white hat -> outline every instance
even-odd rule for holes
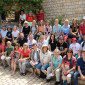
[[[24,24],[29,22],[27,21],[25,21]]]
[[[83,19],[85,19],[85,16],[83,16]]]

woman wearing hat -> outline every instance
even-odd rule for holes
[[[37,43],[33,43],[33,49],[31,51],[31,60],[32,61],[28,62],[28,66],[32,72],[32,74],[33,72],[35,76],[36,72],[36,66],[39,64],[40,60],[40,51],[37,47]]]
[[[64,56],[62,62],[62,77],[63,83],[62,81],[63,84],[61,85],[70,85],[71,81],[71,77],[73,74],[76,68],[76,59],[73,55],[73,53],[72,49],[69,48],[67,52],[67,55]]]
[[[51,58],[51,54],[49,50],[48,51],[48,46],[45,44],[44,43],[40,52],[40,62],[36,67],[36,69],[39,75],[40,75],[40,69],[46,76],[47,72],[46,70],[49,66],[50,58]]]
[[[81,44],[77,43],[77,39],[76,38],[72,38],[71,42],[73,43],[71,43],[69,49],[70,47],[73,51],[73,56],[75,56],[76,60],[78,58],[78,54],[80,49],[80,45]]]
[[[6,35],[6,43],[8,41],[12,41],[12,28],[8,27],[7,29],[8,31]]]
[[[60,52],[57,48],[56,50],[55,48],[54,53],[51,57],[51,63],[50,64],[51,66],[47,68],[47,82],[49,82],[51,77],[54,77],[52,76],[56,75],[56,81],[55,85],[59,84],[60,82],[60,73],[62,61],[62,55],[61,57]]]

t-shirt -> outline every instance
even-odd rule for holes
[[[80,44],[78,43],[74,44],[72,43],[69,48],[71,48],[73,50],[73,54],[77,54],[80,48]]]
[[[44,26],[39,26],[38,29],[39,33],[40,31],[43,32],[44,32],[45,26],[43,25]]]
[[[71,59],[70,61],[67,57],[66,59],[66,54],[63,58],[62,62],[62,66],[64,66],[66,70],[68,70],[74,67],[76,67],[76,62],[77,62],[76,58],[72,56],[72,59],[71,57],[72,61],[71,63]]]
[[[58,67],[58,64],[62,64],[62,57],[60,55],[57,59],[56,57],[54,63],[53,60],[54,56],[51,56],[51,63],[52,61],[54,65],[52,66],[57,67]]]
[[[2,48],[0,48],[3,53],[5,51],[7,46],[5,45],[6,46],[2,45],[2,42],[0,46]]]
[[[76,32],[76,27],[73,28],[73,30],[72,27],[72,25],[70,25],[70,30],[71,28],[72,30],[72,32]],[[77,29],[79,29],[79,26],[77,26]]]
[[[26,20],[26,15],[24,14],[22,15],[20,15],[20,20]]]
[[[51,51],[53,51],[57,48],[56,47],[57,44],[55,40],[52,44],[52,42],[49,42],[50,48],[51,46]]]
[[[23,48],[21,52],[23,54],[23,58],[29,57],[29,55],[31,52],[30,48],[29,50],[28,48],[26,52],[24,52]]]
[[[67,49],[68,46],[66,42],[65,42],[61,45],[58,41],[57,43],[57,47],[58,47],[60,51],[64,51],[66,47]],[[61,55],[63,56],[62,53]],[[66,54],[65,52],[64,54]]]
[[[40,13],[36,15],[37,19],[37,21],[44,20],[44,13]]]
[[[12,38],[12,32],[7,32],[6,36],[9,38]]]
[[[6,31],[2,30],[1,29],[1,34],[3,38],[6,38],[7,30]]]
[[[77,62],[77,66],[80,66],[81,71],[85,71],[85,62],[81,56],[80,58],[78,58]]]
[[[28,42],[27,41],[27,39],[25,38],[21,39],[20,37],[18,42],[20,45],[20,47],[22,47],[24,43]]]
[[[27,34],[28,36],[30,31],[30,27],[29,25],[26,29],[25,25],[23,28],[23,32],[26,38],[27,38]]]
[[[8,57],[13,50],[15,48],[12,46],[11,45],[9,49],[7,46],[6,51],[7,51],[7,55]]]
[[[33,44],[33,43],[37,43],[37,41],[33,39],[31,43],[29,39],[28,42],[29,48],[32,48]]]
[[[82,35],[85,35],[85,27],[84,23],[81,23],[79,26],[79,30],[81,31]]]
[[[40,60],[45,64],[48,60],[50,56],[51,58],[51,52],[49,51],[45,53],[42,53],[40,50]]]
[[[15,57],[19,57],[19,52],[20,54],[21,50],[20,48],[14,51],[14,53]]]
[[[12,35],[15,37],[18,37],[19,32],[18,29],[15,33],[15,31],[12,31]]]
[[[34,61],[37,61],[38,60],[37,56],[37,52],[35,53],[34,54]]]

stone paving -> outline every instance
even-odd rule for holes
[[[49,83],[46,83],[46,81],[42,79],[40,79],[35,76],[29,72],[28,72],[26,76],[22,76],[19,74],[19,70],[17,70],[14,76],[11,76],[11,70],[10,72],[8,68],[3,69],[0,65],[0,85],[54,85],[55,81],[54,80]]]

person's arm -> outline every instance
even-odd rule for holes
[[[66,72],[69,73],[74,70],[75,70],[76,67],[75,67],[71,68],[71,69]]]
[[[59,52],[63,53],[67,52],[67,48],[66,48],[62,51]]]

